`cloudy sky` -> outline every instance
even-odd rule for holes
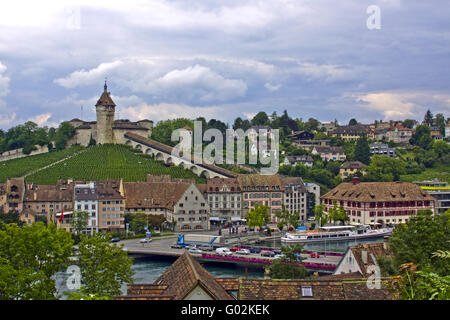
[[[313,117],[324,122],[336,119],[343,124],[354,117],[363,122],[385,119],[422,118],[427,108],[450,117],[450,7],[447,0],[426,1],[406,0],[259,0],[193,0],[189,1],[139,0],[84,0],[80,1],[48,0],[32,1],[0,1],[0,128],[4,129],[31,120],[41,125],[55,126],[62,121],[77,117],[95,121],[95,103],[102,91],[105,77],[117,107],[116,116],[133,120],[147,118],[156,121],[169,118],[201,116],[220,119],[231,124],[236,117],[250,118],[259,111],[280,113],[286,108],[291,116],[306,119]],[[380,8],[381,29],[368,29],[367,22],[371,15],[366,9],[373,4]]]

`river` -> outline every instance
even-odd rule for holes
[[[175,258],[167,257],[148,257],[140,258],[133,258],[132,270],[134,273],[134,283],[153,283],[158,277],[164,273],[167,269],[175,260]],[[363,243],[383,242],[383,238],[378,239],[335,242],[331,243],[317,243],[305,245],[304,250],[338,252],[344,253],[349,245],[353,245]],[[231,264],[202,263],[202,266],[215,277],[245,277],[245,268]],[[57,285],[60,294],[67,290],[66,282],[68,275],[64,273],[60,273],[57,277]],[[264,271],[261,269],[248,268],[248,278],[264,278]],[[257,246],[279,248],[281,244],[280,240],[275,240],[261,243]],[[122,293],[126,295],[126,283],[122,287]]]

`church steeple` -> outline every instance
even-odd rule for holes
[[[107,86],[106,79],[105,77],[104,91],[105,92],[107,92]]]

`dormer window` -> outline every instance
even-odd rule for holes
[[[310,286],[303,286],[301,287],[302,297],[312,297],[313,295],[312,291],[312,287]]]

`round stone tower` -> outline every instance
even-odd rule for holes
[[[115,104],[111,98],[109,92],[107,92],[107,86],[105,80],[104,91],[94,107],[96,107],[97,123],[97,143],[100,144],[109,143],[113,143],[113,129],[115,110]]]

